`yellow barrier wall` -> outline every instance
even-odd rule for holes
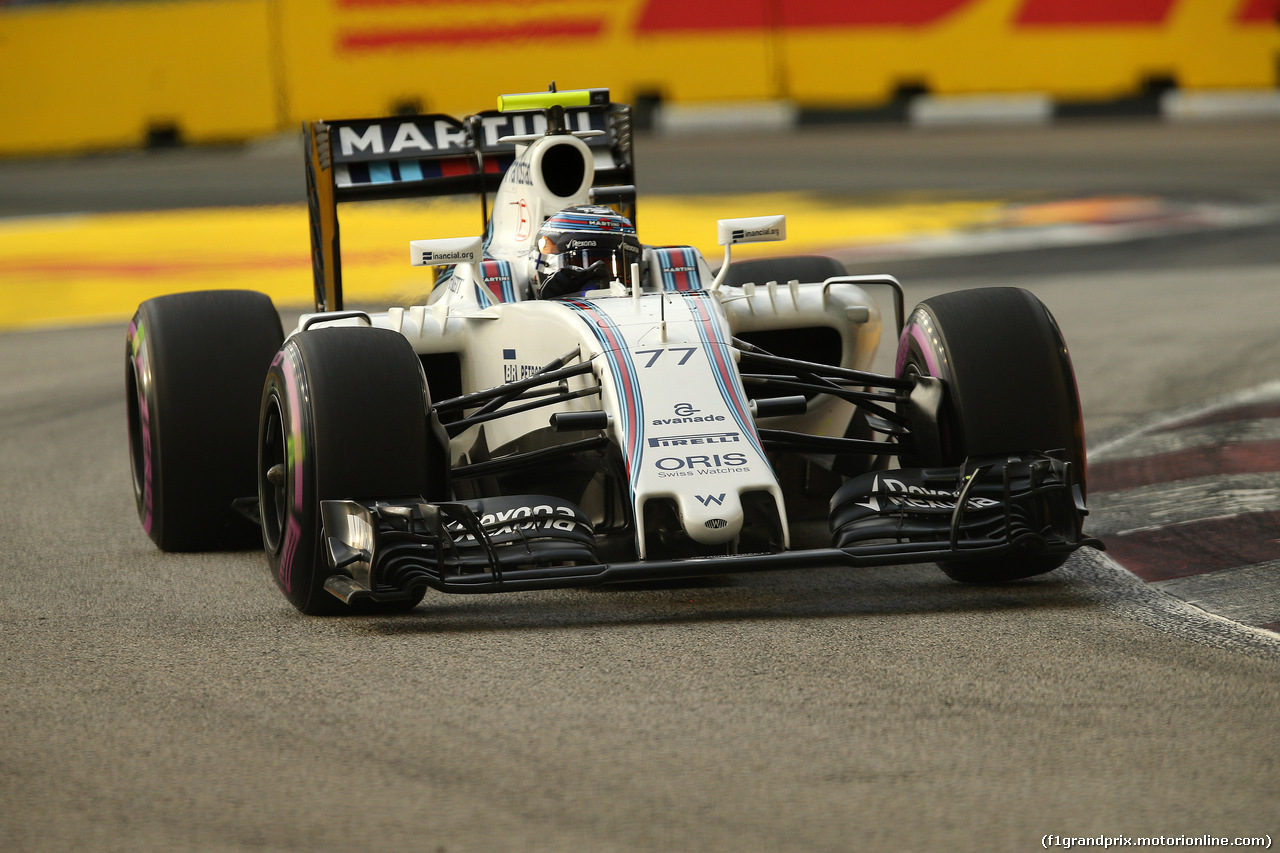
[[[490,106],[498,92],[542,90],[553,79],[563,87],[608,85],[620,101],[658,93],[669,104],[787,98],[809,107],[854,107],[881,104],[902,88],[949,94],[1038,91],[1062,99],[1104,99],[1136,94],[1151,80],[1172,80],[1183,89],[1274,88],[1280,51],[1279,0],[183,0],[0,8],[0,110],[9,128],[0,137],[0,153],[138,144],[149,124],[176,123],[186,141],[205,142],[290,129],[305,119],[385,114],[398,106],[461,114]]]
[[[287,118],[276,106],[277,85],[270,74],[267,7],[263,0],[183,0],[179,2],[91,3],[23,6],[0,9],[0,148],[3,153],[50,152],[141,145],[150,127],[176,126],[186,142],[202,143],[243,139],[275,131]]]
[[[544,91],[553,79],[563,86],[608,86],[623,101],[638,93],[661,90],[680,100],[762,98],[772,90],[767,35],[763,30],[637,39],[635,18],[643,10],[644,0],[468,0],[464,3],[417,0],[284,0],[285,66],[289,69],[290,109],[296,118],[381,113],[400,103],[419,103],[426,111],[462,114],[493,107],[498,92]]]
[[[939,95],[1009,92],[1043,92],[1062,100],[1118,98],[1138,93],[1149,80],[1168,78],[1184,89],[1276,87],[1280,34],[1273,12],[1253,0],[926,0],[902,0],[898,23],[839,27],[798,26],[786,29],[784,57],[792,98],[809,103],[876,102],[901,85],[920,84]],[[913,7],[920,14],[912,21],[908,14]]]
[[[1276,86],[1280,43],[1276,0],[522,0],[324,0],[280,0],[285,8],[286,64],[290,71],[290,107],[296,117],[384,112],[395,103],[422,103],[428,111],[465,112],[489,103],[494,92],[541,90],[552,78],[566,86],[607,85],[624,101],[655,92],[672,102],[789,98],[808,106],[862,106],[882,103],[901,87],[924,87],[937,94],[1039,91],[1062,99],[1105,99],[1137,94],[1149,80],[1171,79],[1184,88],[1267,88]]]

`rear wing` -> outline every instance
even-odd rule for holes
[[[482,231],[488,222],[488,193],[495,191],[514,158],[514,141],[502,139],[544,133],[548,118],[541,110],[522,112],[485,111],[461,120],[442,114],[305,122],[306,176],[316,311],[334,311],[343,308],[338,204],[351,201],[425,197],[473,193],[481,198]],[[593,152],[597,187],[634,184],[631,113],[628,104],[605,104],[565,109],[565,125],[571,130],[604,131],[584,140]]]

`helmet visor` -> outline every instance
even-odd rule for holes
[[[598,262],[602,262],[604,285],[616,280],[628,285],[630,284],[630,263],[638,258],[628,258],[623,246],[612,249],[600,248],[579,249],[562,255],[566,264],[586,269]]]
[[[542,254],[539,264],[539,271],[544,277],[567,267],[588,268],[601,261],[601,268],[597,276],[591,277],[591,287],[600,288],[607,287],[614,279],[629,286],[631,282],[631,264],[639,262],[641,255],[639,244],[634,235],[593,233],[564,235],[558,246],[545,237],[540,247]]]

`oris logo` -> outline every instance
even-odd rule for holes
[[[664,457],[657,460],[655,464],[658,469],[664,471],[695,470],[711,470],[746,466],[748,457],[742,453],[725,453],[679,457]]]

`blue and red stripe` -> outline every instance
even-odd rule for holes
[[[699,337],[709,358],[718,388],[731,414],[748,441],[762,458],[765,454],[759,439],[740,380],[736,377],[736,368],[729,355],[730,345],[726,340],[709,306],[711,297],[704,295],[693,295],[684,300],[698,325]]]
[[[508,303],[518,301],[510,261],[493,259],[483,261],[481,265],[482,277],[489,291],[499,302]]]
[[[600,342],[616,388],[626,446],[625,453],[631,487],[634,494],[640,470],[640,458],[644,428],[643,403],[639,386],[638,374],[619,328],[610,316],[585,300],[567,299],[561,302],[579,312]]]
[[[592,231],[606,233],[635,233],[633,228],[626,225],[619,225],[617,221],[622,218],[610,212],[595,214],[565,210],[554,214],[543,226],[552,229],[575,231]]]
[[[687,247],[668,247],[654,249],[654,255],[660,271],[662,287],[666,291],[678,291],[685,292],[703,289],[698,264],[698,255],[694,249]]]

